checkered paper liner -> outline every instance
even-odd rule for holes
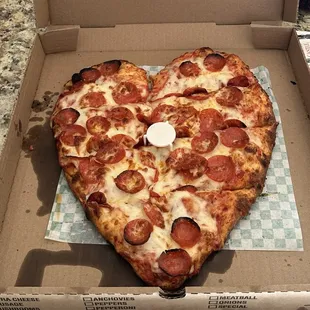
[[[270,76],[267,68],[261,66],[252,70],[262,86],[268,94],[272,102],[275,115],[278,122],[276,144],[272,155],[272,159],[267,173],[267,177],[263,193],[252,206],[249,215],[240,220],[236,226],[232,231],[223,249],[236,250],[255,250],[302,251],[303,247],[302,234],[292,184],[288,160],[279,111],[277,103],[271,88]],[[99,234],[93,224],[86,219],[82,206],[72,193],[62,172],[60,176],[55,198],[48,225],[45,238],[62,242],[75,243],[100,244],[107,244],[103,237]],[[163,67],[155,66],[142,66],[150,74],[155,74]]]

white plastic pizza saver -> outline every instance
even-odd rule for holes
[[[169,146],[171,147],[176,137],[176,132],[173,126],[171,125],[167,122],[159,122],[151,125],[144,136],[144,144],[146,145],[147,140],[148,142],[157,147],[165,147]]]

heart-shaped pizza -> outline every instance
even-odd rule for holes
[[[98,230],[132,266],[137,274],[148,284],[170,290],[179,288],[186,279],[198,273],[209,254],[222,248],[229,233],[240,218],[246,215],[257,197],[262,191],[274,144],[277,125],[269,98],[249,69],[238,56],[221,52],[216,52],[209,48],[201,48],[177,58],[149,80],[144,70],[125,60],[112,60],[84,69],[73,75],[70,81],[66,83],[53,112],[52,125],[59,155],[59,161],[70,187],[83,206],[87,216],[94,224]],[[175,129],[176,137],[171,146],[157,147],[144,140],[148,128],[157,122],[167,122]]]

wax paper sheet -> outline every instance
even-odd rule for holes
[[[249,215],[239,221],[239,222],[230,234],[224,248],[234,250],[280,250],[299,251],[303,250],[302,234],[293,189],[288,160],[279,111],[278,105],[272,91],[270,77],[268,69],[262,66],[260,66],[252,70],[262,86],[268,94],[272,102],[275,115],[278,123],[276,143],[272,156],[263,193],[252,207]],[[47,229],[45,238],[62,242],[75,243],[102,244],[107,244],[103,237],[98,233],[92,223],[87,220],[81,205],[71,192],[63,173],[61,173]],[[142,66],[150,74],[155,74],[163,67],[155,66]]]

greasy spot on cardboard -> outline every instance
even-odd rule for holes
[[[29,121],[34,122],[41,122],[45,119],[43,117],[39,117],[35,116],[33,118],[32,116],[29,120]]]
[[[45,111],[49,106],[53,107],[57,100],[58,96],[59,93],[57,92],[46,91],[43,96],[41,100],[34,100],[32,104],[32,110],[38,113],[39,112]]]
[[[62,204],[62,195],[61,194],[57,194],[56,198],[56,202],[60,204],[61,202]]]
[[[15,123],[14,121],[14,128],[16,132],[16,134],[18,137],[21,136],[22,130],[22,123],[20,119],[19,119],[18,123]]]
[[[21,134],[22,130],[22,123],[20,119],[19,118],[18,126],[18,130]]]

